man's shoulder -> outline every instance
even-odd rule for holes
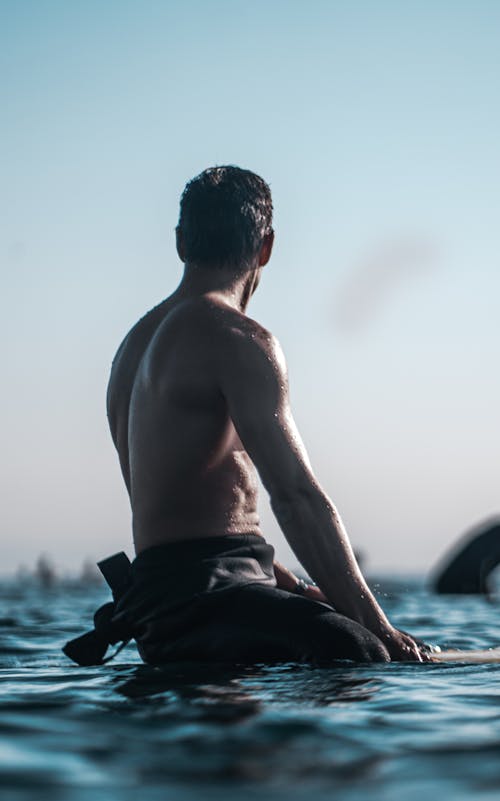
[[[216,344],[232,351],[251,352],[251,351],[271,353],[280,346],[273,333],[256,320],[234,308],[227,306],[207,309],[207,317]]]
[[[260,375],[263,380],[273,375],[285,379],[287,370],[285,359],[280,343],[273,333],[256,320],[232,308],[228,307],[218,312],[213,310],[214,317],[211,322],[212,328],[209,347],[220,370],[220,375],[237,381],[242,373]]]

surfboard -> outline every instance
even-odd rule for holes
[[[477,664],[486,663],[500,663],[500,647],[490,649],[465,651],[455,650],[432,651],[432,661],[447,663],[451,662]]]

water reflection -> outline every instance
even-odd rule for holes
[[[370,780],[377,767],[385,758],[371,742],[364,742],[360,732],[339,732],[334,718],[350,703],[362,710],[363,702],[370,701],[383,685],[383,678],[374,678],[376,668],[344,665],[323,668],[294,664],[270,666],[234,666],[190,663],[155,668],[144,666],[116,668],[112,682],[116,695],[130,702],[120,708],[120,716],[127,729],[132,725],[146,737],[147,749],[142,751],[141,770],[150,777],[193,783],[224,782],[241,789],[241,782],[290,782],[293,778],[299,782],[348,782]],[[319,707],[326,708],[322,715]]]
[[[192,709],[197,709],[200,715],[206,721],[234,723],[245,720],[257,714],[261,708],[261,702],[259,698],[243,689],[240,680],[240,672],[220,665],[176,664],[171,666],[159,667],[139,666],[133,669],[125,681],[120,678],[115,679],[115,692],[134,700],[163,697],[166,703],[182,702]]]
[[[280,703],[285,706],[302,706],[325,707],[340,704],[356,703],[371,700],[379,688],[381,682],[364,674],[370,668],[334,667],[322,668],[292,664],[273,667],[251,666],[230,667],[218,664],[178,664],[170,666],[151,667],[143,665],[128,670],[125,682],[122,675],[116,676],[113,681],[115,691],[121,695],[134,700],[155,698],[160,702],[162,698],[166,703],[183,702],[197,709],[205,720],[234,723],[246,720],[262,711],[266,701],[275,701],[275,695],[279,693]]]

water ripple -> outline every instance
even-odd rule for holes
[[[59,650],[63,642],[81,631],[104,596],[100,589],[88,591],[77,587],[57,587],[45,593],[35,586],[23,587],[10,583],[0,587],[3,604],[0,625],[0,671],[2,700],[0,719],[0,784],[6,801],[46,798],[68,801],[129,801],[174,798],[181,801],[266,798],[275,801],[304,801],[312,795],[320,801],[337,794],[347,801],[420,801],[425,793],[460,801],[497,799],[500,791],[500,665],[443,664],[355,666],[346,662],[329,668],[295,665],[238,667],[180,664],[159,669],[143,666],[131,646],[105,667],[79,668],[69,663]],[[429,596],[422,587],[393,584],[384,605],[399,626],[440,644],[464,648],[491,647],[500,644],[497,607],[478,598],[446,599]]]

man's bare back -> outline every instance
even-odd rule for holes
[[[246,533],[261,534],[257,509],[257,478],[255,469],[234,427],[219,379],[230,366],[225,341],[231,330],[265,342],[269,337],[262,327],[220,300],[205,295],[187,299],[175,294],[147,314],[129,333],[120,347],[113,364],[108,391],[108,413],[113,439],[118,450],[123,474],[131,498],[134,542],[137,553],[151,546],[178,540]]]

